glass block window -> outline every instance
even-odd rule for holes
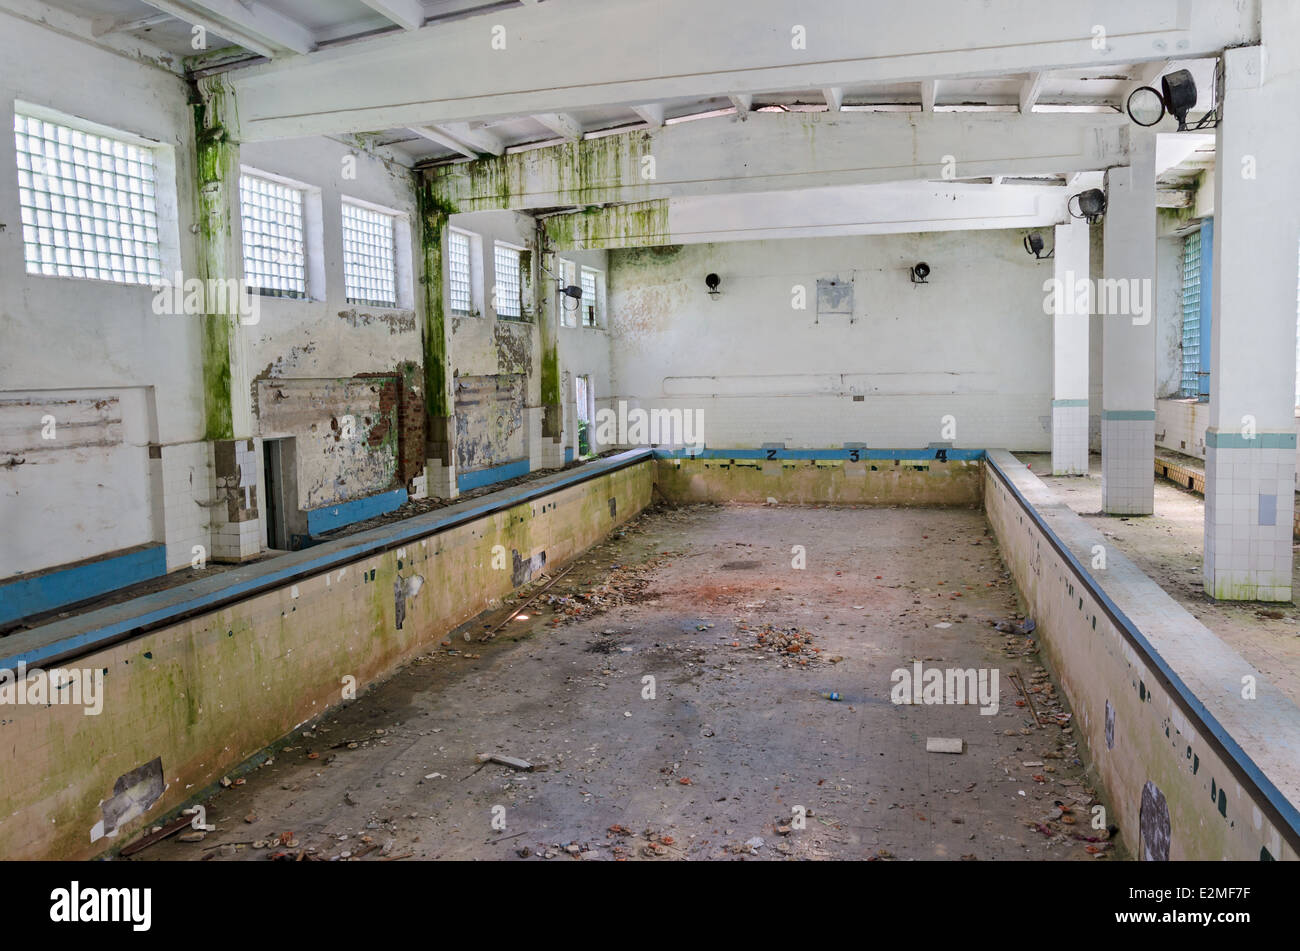
[[[522,296],[520,278],[520,250],[501,244],[496,244],[494,257],[495,295],[495,310],[498,316],[519,319],[522,315]]]
[[[1180,396],[1186,398],[1198,398],[1200,391],[1201,350],[1201,234],[1199,230],[1186,235],[1183,242],[1182,321],[1182,373],[1180,389]]]
[[[581,285],[583,293],[582,304],[582,326],[598,327],[602,316],[599,289],[599,272],[591,268],[583,267],[581,271]]]
[[[240,179],[241,215],[245,282],[251,290],[266,296],[306,298],[306,261],[302,190],[253,175],[243,174]]]
[[[14,118],[20,208],[27,273],[40,275],[87,278],[130,284],[158,284],[162,276],[157,213],[155,156],[149,148],[19,113]]]
[[[448,281],[450,304],[451,311],[456,314],[469,315],[473,309],[471,274],[471,246],[469,236],[463,232],[448,230],[448,262],[449,266]]]
[[[342,206],[342,216],[345,292],[348,302],[376,306],[395,307],[396,303],[395,216],[345,201]]]

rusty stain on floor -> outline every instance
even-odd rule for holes
[[[217,827],[197,843],[169,839],[138,854],[136,860],[658,859],[1085,859],[1126,857],[1121,842],[1092,827],[1099,789],[1075,748],[1067,710],[1028,637],[996,630],[993,623],[1015,618],[1018,599],[981,512],[936,509],[696,505],[654,509],[579,558],[572,570],[492,637],[484,636],[545,585],[546,578],[432,646],[429,654],[279,744],[268,761],[204,802],[206,822]],[[928,667],[999,670],[999,712],[985,717],[976,705],[897,705],[890,700],[893,670]],[[1039,727],[1009,676],[1019,667],[1045,724]],[[930,736],[964,740],[960,754],[927,753]],[[492,752],[529,761],[532,772],[478,759]],[[805,547],[806,568],[793,569],[795,545]]]

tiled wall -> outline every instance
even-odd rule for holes
[[[1293,751],[1300,747],[1300,711],[1267,680],[1147,577],[1010,454],[991,450],[985,470],[985,508],[1004,561],[1012,572],[1073,708],[1073,724],[1107,790],[1126,844],[1140,858],[1223,860],[1298,859],[1300,835],[1300,771]],[[1242,690],[1243,677],[1253,677],[1258,689],[1248,700]],[[1105,554],[1104,568],[1084,569],[1095,564],[1098,551]],[[1239,746],[1241,753],[1229,754],[1225,742]],[[1017,491],[1033,509],[1028,511],[1017,499]],[[1100,586],[1101,595],[1088,586],[1091,579]],[[1133,635],[1116,618],[1130,622]],[[1055,547],[1053,536],[1069,557]]]

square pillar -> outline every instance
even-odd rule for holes
[[[220,293],[215,289],[234,281],[243,294],[239,196],[240,146],[233,134],[234,95],[223,76],[207,76],[197,84],[205,108],[195,111],[196,180],[198,201],[197,272],[205,287],[204,313],[200,318],[206,442],[210,445],[212,472],[212,500],[205,505],[209,514],[210,554],[213,561],[240,562],[257,557],[261,552],[262,529],[257,498],[260,446],[251,436],[254,430],[247,360],[239,296]]]
[[[532,285],[535,293],[535,310],[539,326],[541,427],[537,442],[529,442],[532,469],[556,469],[564,467],[564,399],[558,341],[560,310],[558,281],[554,279],[557,264],[555,247],[548,234],[544,221],[539,220],[535,232],[536,253],[532,256],[534,269]]]
[[[1093,310],[1103,322],[1102,409],[1102,506],[1104,513],[1127,515],[1152,514],[1154,505],[1155,353],[1156,231],[1155,134],[1135,127],[1131,131],[1130,166],[1109,169],[1106,176],[1107,208],[1104,219],[1104,277],[1093,293]]]
[[[417,179],[420,250],[416,260],[421,288],[420,303],[423,320],[422,330],[425,442],[425,469],[422,490],[429,497],[450,499],[458,497],[456,466],[456,425],[454,409],[454,371],[452,363],[452,327],[446,319],[445,256],[445,238],[448,221],[453,209],[426,174]]]
[[[1077,220],[1069,224],[1056,226],[1054,239],[1053,316],[1053,393],[1051,426],[1052,448],[1052,470],[1054,475],[1087,475],[1089,470],[1089,339],[1090,297],[1077,293],[1078,288],[1087,286],[1089,274],[1089,227],[1085,221]]]
[[[1300,97],[1295,37],[1300,28],[1300,15],[1280,4],[1271,4],[1264,47],[1231,48],[1224,53],[1225,89],[1221,123],[1216,131],[1215,222],[1213,237],[1210,399],[1207,431],[1204,578],[1205,592],[1216,599],[1290,601],[1292,594],[1292,545],[1296,456],[1295,420],[1297,239],[1300,234],[1300,186],[1295,177],[1293,120]]]

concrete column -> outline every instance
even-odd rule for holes
[[[562,377],[559,358],[559,304],[556,282],[551,276],[556,273],[557,258],[553,244],[549,241],[545,223],[540,220],[535,231],[534,279],[533,283],[540,340],[540,400],[542,412],[541,429],[537,442],[529,447],[533,468],[551,469],[564,467],[564,396],[561,385]]]
[[[1088,286],[1090,237],[1088,224],[1080,219],[1067,224],[1056,226],[1054,242],[1053,346],[1052,461],[1053,475],[1086,475],[1089,470],[1089,340],[1090,296],[1077,293],[1078,288]]]
[[[1153,513],[1154,486],[1156,237],[1155,134],[1134,126],[1131,133],[1131,165],[1109,169],[1106,177],[1107,209],[1104,219],[1104,278],[1094,290],[1093,309],[1103,324],[1102,397],[1102,428],[1103,511],[1110,514],[1137,515]]]
[[[1290,601],[1292,593],[1292,530],[1296,450],[1295,418],[1297,237],[1300,232],[1300,181],[1296,178],[1294,117],[1300,102],[1300,58],[1295,51],[1269,45],[1270,36],[1291,47],[1300,28],[1300,15],[1278,3],[1265,6],[1287,23],[1281,32],[1265,33],[1265,46],[1225,50],[1225,92],[1221,123],[1216,134],[1217,155],[1213,263],[1209,424],[1207,429],[1204,582],[1206,592],[1216,599]]]
[[[423,313],[423,351],[426,461],[424,491],[430,497],[450,499],[458,496],[455,448],[455,429],[453,375],[451,356],[451,325],[445,318],[444,257],[447,220],[454,209],[438,194],[427,176],[418,178],[419,237],[420,247],[416,260],[419,271],[421,309]]]
[[[248,373],[242,333],[241,295],[223,290],[236,283],[242,288],[242,256],[239,225],[239,144],[232,135],[236,110],[233,95],[222,76],[211,76],[198,82],[203,105],[195,111],[196,180],[198,201],[197,273],[206,290],[202,323],[202,348],[206,438],[213,475],[211,503],[204,501],[210,514],[210,555],[213,561],[240,562],[259,555],[262,535],[257,496],[259,443],[252,438],[253,426]]]

